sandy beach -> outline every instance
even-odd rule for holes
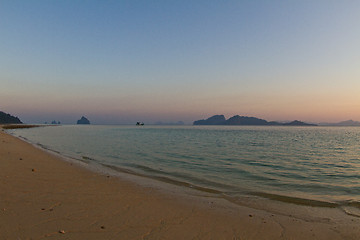
[[[223,198],[163,183],[156,185],[156,180],[140,179],[131,182],[131,177],[123,178],[91,171],[77,164],[45,151],[0,130],[0,239],[325,239],[360,239],[360,221],[358,217],[345,214],[341,209],[306,207],[293,204],[273,203],[269,202],[269,207],[251,207],[232,203]],[[152,180],[155,184],[148,184]]]

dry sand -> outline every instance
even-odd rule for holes
[[[156,187],[150,184],[140,184],[151,180],[130,181],[126,178],[115,177],[91,171],[33,146],[0,130],[0,239],[194,239],[360,239],[360,223],[359,218],[347,215],[339,209],[327,209],[307,207],[279,203],[271,205],[267,211],[253,208],[233,204],[225,200],[179,187]],[[285,207],[288,211],[281,211]]]

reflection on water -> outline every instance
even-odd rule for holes
[[[115,169],[122,170],[185,186],[194,186],[200,190],[211,191],[229,196],[237,196],[243,194],[250,194],[278,200],[311,205],[322,205],[328,207],[344,206],[359,207],[360,199],[360,128],[342,127],[283,127],[217,126],[173,126],[169,127],[151,126],[60,126],[54,127],[8,130],[16,135],[24,137],[32,142],[41,144],[45,147],[84,161],[96,163]]]

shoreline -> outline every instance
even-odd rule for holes
[[[164,176],[149,175],[140,173],[130,169],[98,162],[100,160],[87,156],[82,156],[74,157],[76,156],[65,155],[58,151],[47,147],[42,144],[38,143],[37,144],[33,143],[25,137],[16,135],[11,133],[7,133],[26,142],[39,149],[47,152],[61,159],[78,165],[91,171],[107,175],[111,174],[112,176],[117,177],[130,179],[130,181],[141,183],[149,181],[156,182],[151,186],[161,185],[178,186],[183,190],[190,189],[205,194],[213,194],[215,198],[223,198],[234,204],[251,207],[251,204],[242,202],[241,198],[247,197],[261,198],[265,201],[270,201],[281,202],[289,204],[301,205],[311,207],[339,208],[348,207],[355,207],[355,214],[343,210],[346,214],[358,217],[360,217],[360,209],[357,202],[354,203],[350,202],[335,202],[317,199],[310,199],[292,196],[263,192],[246,191],[241,193],[241,197],[239,195],[233,196],[219,190],[205,186],[197,185],[184,181],[178,180]],[[47,127],[43,125],[24,125],[22,128]],[[10,125],[10,128],[5,128],[6,130],[11,129],[18,129],[17,125]],[[269,209],[260,209],[266,211]],[[167,187],[162,186],[163,189]]]
[[[326,210],[312,207],[290,206],[289,215],[277,213],[277,209],[289,206],[284,203],[273,204],[271,212],[231,203],[225,199],[219,198],[211,194],[200,194],[194,190],[170,185],[164,188],[145,179],[134,181],[134,176],[118,177],[90,171],[79,164],[69,162],[6,133],[0,130],[0,164],[1,168],[0,179],[1,188],[0,199],[1,216],[0,221],[0,239],[32,238],[39,239],[56,239],[65,234],[68,239],[191,239],[339,239],[357,239],[360,235],[359,218],[347,216],[338,209]]]
[[[244,190],[236,194],[232,194],[222,190],[204,185],[194,183],[183,180],[176,179],[171,176],[165,176],[151,175],[120,166],[110,165],[102,162],[100,158],[94,158],[90,155],[73,155],[65,154],[38,143],[34,143],[25,137],[17,135],[13,132],[9,134],[18,138],[34,146],[35,147],[48,152],[67,161],[69,161],[75,164],[79,164],[89,170],[97,172],[101,174],[108,174],[111,172],[113,176],[119,177],[130,176],[131,180],[139,183],[148,181],[157,182],[153,185],[169,184],[172,186],[178,186],[204,193],[213,194],[217,198],[223,198],[232,203],[250,207],[258,208],[258,206],[251,205],[249,200],[246,198],[250,197],[257,198],[256,200],[263,199],[263,201],[269,201],[282,202],[288,204],[292,204],[313,207],[336,208],[341,209],[346,214],[357,217],[360,217],[360,206],[358,201],[344,200],[336,201],[332,201],[328,199],[310,198],[305,198],[301,196],[284,195],[280,193],[263,192],[259,191]],[[48,127],[45,125],[23,125],[19,128]],[[8,125],[6,129],[17,129],[19,125]],[[245,202],[240,200],[245,198]],[[270,210],[261,208],[261,210]],[[53,127],[57,125],[49,125]]]

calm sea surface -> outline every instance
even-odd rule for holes
[[[66,156],[102,165],[106,168],[124,170],[173,183],[234,197],[244,194],[303,204],[312,204],[333,207],[347,205],[360,208],[360,128],[344,127],[262,127],[240,126],[140,126],[91,126],[64,126],[10,130],[12,134],[23,137],[35,144],[40,144],[46,148],[57,151]]]

